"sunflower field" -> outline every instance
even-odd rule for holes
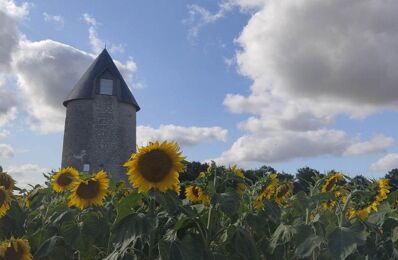
[[[47,179],[45,186],[38,185],[29,189],[20,189],[11,176],[4,172],[0,172],[0,259],[12,260],[47,259],[201,259],[392,259],[398,259],[398,195],[397,174],[389,178],[372,180],[359,176],[351,178],[339,172],[332,171],[324,175],[305,167],[294,177],[284,173],[277,173],[270,167],[264,167],[257,171],[245,171],[235,166],[229,167],[217,166],[214,162],[210,164],[190,163],[184,160],[178,145],[173,142],[154,142],[137,150],[125,164],[127,182],[114,182],[109,174],[102,170],[93,174],[83,173],[69,167],[45,175]]]

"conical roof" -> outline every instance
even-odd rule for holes
[[[139,112],[140,108],[134,97],[123,78],[121,74],[114,63],[111,57],[105,48],[94,61],[80,79],[74,87],[67,98],[63,103],[64,106],[67,106],[68,102],[75,100],[82,99],[93,99],[96,92],[95,91],[96,84],[98,77],[102,75],[105,72],[109,72],[114,78],[118,80],[120,88],[120,91],[117,91],[117,97],[119,101],[125,103],[130,104],[136,107]]]

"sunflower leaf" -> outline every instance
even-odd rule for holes
[[[338,227],[328,236],[328,245],[330,254],[334,256],[336,260],[337,259],[344,260],[356,250],[358,245],[362,245],[365,241],[360,234],[354,232],[348,228],[342,227]]]
[[[132,213],[132,211],[133,207],[137,206],[139,202],[140,202],[142,198],[142,194],[140,193],[132,193],[127,196],[123,198],[118,202],[116,206],[117,216],[114,222],[115,226],[127,216]]]

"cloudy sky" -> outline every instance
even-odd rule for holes
[[[267,163],[278,170],[294,173],[297,168],[308,166],[324,171],[335,169],[350,175],[363,174],[369,177],[379,177],[398,165],[398,1],[390,0],[250,0],[152,1],[103,1],[94,5],[90,2],[50,1],[22,1],[0,0],[0,164],[23,185],[42,182],[41,173],[60,167],[65,111],[62,102],[85,70],[105,45],[115,60],[142,109],[137,116],[137,143],[141,145],[151,140],[175,140],[180,143],[188,160],[205,161],[212,160],[224,165],[235,164],[245,168],[255,168]]]

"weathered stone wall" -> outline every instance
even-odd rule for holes
[[[134,106],[118,102],[117,96],[96,95],[94,99],[76,100],[70,101],[67,106],[67,112],[65,125],[64,142],[62,161],[62,167],[73,166],[82,172],[84,164],[90,164],[90,172],[95,172],[102,168],[109,172],[114,179],[119,180],[127,180],[125,173],[127,171],[122,166],[136,149],[136,110]]]

